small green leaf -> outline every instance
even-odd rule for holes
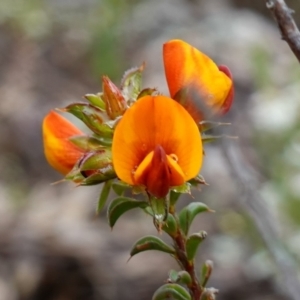
[[[83,122],[95,133],[101,136],[108,137],[112,137],[113,133],[113,129],[108,125],[104,122],[109,121],[108,117],[105,112],[93,105],[85,103],[74,103],[69,105],[65,108],[60,110],[63,111],[68,112],[72,114],[78,118]]]
[[[213,142],[217,140],[222,138],[226,138],[237,139],[237,137],[235,136],[221,135],[217,136],[211,135],[202,135],[202,142],[205,143]]]
[[[182,185],[171,188],[173,189],[171,190],[177,193],[185,193],[189,194],[191,193],[190,186],[191,188],[191,184],[188,182],[187,182]]]
[[[203,132],[204,132],[211,129],[221,126],[227,126],[232,124],[230,123],[217,122],[202,120],[204,121],[199,122],[199,124],[198,125],[202,133]]]
[[[169,196],[170,202],[170,206],[174,206],[178,200],[181,195],[181,193],[177,192],[176,192],[173,190],[171,190]]]
[[[102,148],[94,152],[92,152],[85,154],[79,165],[81,171],[94,170],[103,169],[109,166],[110,167],[112,168],[112,156],[111,149],[106,148]]]
[[[126,190],[133,188],[129,185],[121,181],[117,181],[119,182],[115,182],[112,184],[112,188],[117,195],[119,196],[123,196]]]
[[[214,212],[208,208],[204,203],[198,202],[192,202],[187,206],[183,208],[179,214],[179,220],[180,226],[184,233],[187,235],[191,224],[196,215],[203,212]]]
[[[217,295],[219,291],[217,289],[213,288],[205,288],[201,295],[200,300],[214,300],[216,299],[216,295]]]
[[[105,182],[102,188],[98,202],[96,212],[98,214],[100,213],[106,202],[110,192],[112,183],[112,180],[109,180]]]
[[[188,286],[190,286],[192,282],[192,280],[190,274],[186,271],[179,271],[177,275],[178,275],[178,277],[177,282],[180,283],[184,284]]]
[[[72,136],[69,140],[75,145],[81,149],[86,152],[93,150],[97,150],[103,148],[103,146],[97,138],[92,137],[84,135],[80,135],[82,136]]]
[[[152,300],[165,300],[169,299],[174,300],[191,300],[191,297],[187,290],[180,285],[173,283],[167,283],[157,289],[152,298]]]
[[[156,94],[157,93],[157,89],[153,88],[146,88],[141,91],[140,92],[137,97],[137,99],[138,99],[145,96],[150,95]]]
[[[170,269],[169,275],[168,282],[175,283],[177,282],[178,278],[178,272],[172,269],[171,271]]]
[[[197,175],[197,176],[193,178],[188,181],[192,186],[196,186],[196,187],[201,184],[204,185],[208,185],[205,180],[203,176],[200,174]]]
[[[146,236],[136,241],[132,248],[130,252],[131,257],[141,252],[151,250],[155,250],[171,254],[175,254],[175,252],[174,248],[170,246],[163,241],[159,238],[155,236]]]
[[[142,78],[141,74],[145,67],[145,64],[143,64],[139,67],[129,69],[131,70],[126,71],[122,79],[121,84],[121,89],[124,96],[126,100],[135,101],[137,98],[141,90],[141,82]]]
[[[186,247],[187,257],[189,261],[193,260],[196,254],[198,248],[201,242],[206,238],[207,234],[205,231],[202,231],[198,233],[195,233],[189,236],[186,242]]]
[[[169,210],[169,199],[167,198],[157,198],[153,196],[150,196],[149,201],[150,201],[150,205],[152,209],[153,213],[153,220],[154,224],[158,231],[159,232],[160,232],[164,224],[167,219]]]
[[[104,182],[108,180],[116,178],[116,174],[113,168],[110,165],[106,167],[106,168],[93,171],[95,173],[93,173],[80,182],[81,183],[79,185],[83,186],[87,186],[99,184]],[[88,171],[83,171],[82,174],[84,174]]]
[[[201,285],[203,287],[205,287],[211,275],[213,268],[213,262],[211,260],[207,260],[204,264],[202,268],[202,275],[201,282],[202,280]]]
[[[102,96],[102,93],[97,93],[99,94],[94,95],[96,94],[87,94],[83,97],[93,105],[101,109],[101,110],[105,110],[105,104],[101,96]]]
[[[124,197],[119,197],[115,199],[114,199],[110,204],[107,211],[107,215],[110,227],[112,228],[121,215],[122,215],[127,211],[136,208],[144,208],[148,206],[149,205],[147,202],[135,200],[135,199]]]

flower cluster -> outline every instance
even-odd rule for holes
[[[233,96],[233,85],[230,70],[224,66],[217,66],[209,57],[190,45],[180,40],[171,40],[163,45],[163,56],[166,78],[170,93],[170,97],[159,94],[157,90],[152,88],[141,88],[141,76],[144,66],[126,71],[119,89],[106,75],[102,79],[103,87],[101,93],[85,95],[87,102],[83,103],[73,103],[59,111],[69,112],[84,122],[91,131],[91,135],[86,135],[58,113],[51,111],[45,118],[43,124],[43,132],[45,155],[50,165],[55,169],[65,175],[65,179],[73,181],[79,185],[88,185],[97,184],[112,179],[117,178],[129,185],[146,192],[150,197],[158,198],[165,198],[171,189],[181,186],[198,175],[202,165],[203,153],[200,123],[212,114],[222,114],[227,112],[232,104]]]

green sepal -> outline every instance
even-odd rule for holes
[[[222,138],[226,138],[237,139],[237,137],[236,136],[220,135],[216,136],[212,135],[205,135],[203,134],[201,138],[202,138],[202,142],[205,143],[213,142],[217,140]]]
[[[167,219],[164,221],[162,226],[161,229],[172,237],[173,237],[176,235],[177,231],[177,224],[175,219],[173,215],[172,214],[168,214]],[[146,207],[144,210],[145,212],[153,217],[153,211],[151,207]]]
[[[103,186],[98,200],[96,212],[98,214],[100,213],[107,201],[111,188],[112,184],[112,180],[109,180],[105,182]]]
[[[192,186],[196,186],[196,187],[201,184],[202,185],[208,185],[205,180],[203,176],[200,174],[197,175],[197,176],[193,178],[188,181]]]
[[[180,285],[175,283],[167,283],[157,289],[154,294],[152,298],[152,300],[165,300],[169,299],[176,300],[191,300],[191,297],[187,290]]]
[[[187,206],[182,209],[179,214],[179,220],[180,226],[183,232],[187,235],[192,222],[194,220],[195,216],[203,212],[213,212],[212,210],[208,208],[208,206],[203,203],[199,202],[192,202]]]
[[[198,126],[201,132],[204,132],[211,129],[216,128],[220,126],[227,126],[232,124],[230,123],[217,122],[202,120],[204,121],[199,122]]]
[[[103,148],[103,146],[97,138],[85,135],[81,135],[79,136],[72,136],[72,137],[68,139],[75,145],[85,152],[96,150]]]
[[[190,286],[192,282],[192,280],[190,274],[186,271],[183,270],[178,272],[178,278],[177,282],[180,283],[184,284],[188,286]]]
[[[194,259],[199,246],[204,239],[206,238],[207,234],[205,231],[202,231],[198,233],[193,233],[193,234],[189,236],[186,242],[186,251],[188,260],[191,261]]]
[[[150,95],[150,96],[155,94],[157,93],[157,89],[153,88],[146,88],[142,90],[141,90],[137,97],[137,99],[138,99],[145,96]]]
[[[184,193],[191,194],[191,188],[190,190],[191,184],[189,182],[185,182],[185,183],[179,186],[176,186],[172,188],[172,192],[173,191],[177,193],[182,193],[180,194]]]
[[[84,103],[74,103],[69,105],[65,108],[61,110],[72,114],[78,118],[89,128],[95,133],[101,136],[110,137],[114,136],[113,135],[113,129],[108,125],[105,122],[109,121],[107,114],[97,107],[90,104]]]
[[[172,269],[169,271],[168,282],[172,283],[176,283],[177,282],[179,277],[178,276],[178,272]]]
[[[81,171],[94,170],[103,169],[108,167],[112,168],[112,154],[110,149],[107,148],[103,148],[95,152],[91,152],[86,154],[81,161],[79,165]]]
[[[126,71],[122,79],[121,84],[121,90],[124,97],[127,101],[136,101],[137,98],[141,90],[141,84],[142,78],[141,74],[145,67],[145,64],[143,64],[139,67],[132,68]]]
[[[175,254],[175,249],[167,244],[162,240],[158,237],[149,235],[149,236],[142,237],[142,238],[135,242],[130,252],[130,256],[132,257],[137,254],[141,252],[151,250],[155,250],[171,254]]]
[[[159,233],[168,217],[169,207],[169,199],[167,198],[157,198],[153,196],[150,196],[149,199],[150,205],[152,209],[153,213],[153,221],[155,226],[158,231]]]
[[[122,215],[129,210],[136,208],[144,208],[148,206],[149,205],[147,202],[141,201],[126,197],[120,197],[113,199],[107,210],[107,216],[110,227],[113,228],[113,227],[121,215]]]
[[[90,175],[83,180],[81,181],[79,185],[83,186],[87,186],[99,184],[111,179],[115,179],[116,178],[116,174],[113,168],[109,165],[103,169],[95,170],[93,174]],[[85,171],[80,172],[85,175],[86,171]]]
[[[170,206],[174,206],[177,202],[178,200],[181,195],[181,193],[176,192],[173,190],[171,190],[169,194],[170,204]]]
[[[120,181],[116,182],[115,181],[112,185],[112,188],[117,195],[119,196],[123,196],[126,190],[130,189],[133,187],[129,185],[124,182]]]
[[[219,291],[217,289],[213,288],[205,288],[202,293],[200,299],[201,300],[214,300],[216,299],[216,295],[217,295]]]
[[[205,287],[211,275],[213,268],[213,262],[211,260],[207,260],[202,267],[201,278],[201,286],[204,287]]]
[[[169,273],[169,275],[168,282],[173,283],[179,283],[184,284],[188,286],[192,283],[192,280],[190,274],[186,271],[183,270],[178,272],[174,270],[171,270]]]
[[[104,93],[99,93],[97,94],[86,94],[84,97],[86,100],[90,102],[90,104],[91,104],[102,110],[105,110],[105,104],[102,98],[102,94]]]

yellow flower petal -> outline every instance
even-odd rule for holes
[[[65,175],[70,172],[73,167],[77,161],[81,156],[84,153],[72,143],[69,140],[70,137],[77,135],[82,135],[83,133],[76,127],[66,119],[60,115],[53,111],[52,111],[44,118],[43,125],[43,132],[44,150],[45,156],[49,164],[55,169],[61,173]]]
[[[163,54],[165,73],[171,97],[174,98],[180,93],[184,93],[183,97],[189,97],[183,104],[196,119],[202,117],[203,104],[211,108],[216,112],[223,112],[223,106],[226,105],[226,111],[230,107],[233,97],[233,86],[228,67],[224,72],[224,66],[220,69],[210,58],[184,41],[178,40],[172,40],[164,44],[163,49]]]
[[[150,182],[145,182],[145,176],[151,177],[151,185],[153,182],[153,176],[161,166],[160,177],[164,176],[169,178],[164,178],[168,187],[181,184],[197,175],[202,165],[202,147],[201,138],[196,123],[182,106],[170,98],[163,96],[146,96],[141,98],[127,110],[118,124],[115,130],[112,148],[114,168],[119,178],[125,182],[132,185],[143,184],[149,189]],[[165,167],[167,168],[167,175],[162,175]],[[151,170],[154,163],[156,170]],[[161,164],[157,163],[161,157]]]

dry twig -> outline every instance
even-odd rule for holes
[[[293,11],[287,6],[284,0],[267,0],[266,3],[267,8],[271,11],[277,23],[282,36],[282,39],[286,41],[300,63],[300,33],[298,28],[292,16]]]

